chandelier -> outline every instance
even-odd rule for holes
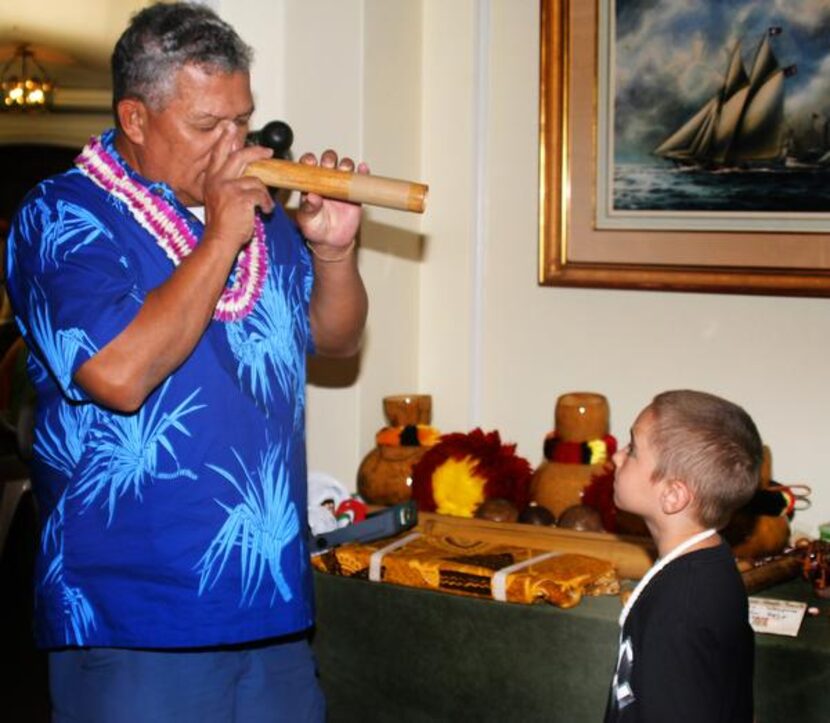
[[[34,110],[50,108],[53,100],[54,85],[41,65],[37,61],[29,45],[24,43],[17,47],[12,57],[0,71],[0,110]]]

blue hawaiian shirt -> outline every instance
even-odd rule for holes
[[[313,616],[311,582],[306,541],[305,360],[312,347],[308,315],[313,269],[298,231],[279,207],[265,219],[269,262],[264,291],[250,315],[230,324],[213,320],[189,358],[154,391],[135,414],[120,414],[98,405],[72,380],[77,368],[130,325],[148,293],[172,275],[173,263],[121,203],[74,169],[41,183],[26,197],[12,224],[7,249],[8,292],[30,353],[29,373],[37,392],[35,458],[32,469],[42,526],[36,572],[36,637],[40,647],[93,646],[166,648],[208,646],[249,641],[296,632],[311,626]],[[200,238],[204,228],[163,183],[151,184],[127,167],[113,146],[114,131],[107,131],[101,141],[135,179],[166,198]]]

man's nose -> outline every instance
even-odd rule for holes
[[[235,144],[238,149],[245,145],[248,128],[246,124],[238,124],[232,120],[223,120],[220,124],[222,132],[226,132],[228,128],[229,128],[233,135],[236,142]]]

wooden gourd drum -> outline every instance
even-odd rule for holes
[[[580,504],[582,491],[591,481],[592,477],[602,471],[604,464],[576,464],[545,461],[536,469],[531,480],[531,499],[550,510],[558,519],[566,508]],[[562,395],[558,398],[555,409],[555,430],[561,441],[581,443],[604,438],[609,432],[609,408],[606,398],[600,394],[588,392],[574,392]]]
[[[731,546],[734,556],[742,558],[758,558],[780,554],[788,544],[791,532],[787,516],[755,515],[740,509],[733,517],[729,524],[721,533]],[[763,459],[760,474],[760,489],[769,489],[772,478],[772,464],[770,448],[764,444]]]
[[[421,446],[396,446],[379,444],[364,457],[358,470],[357,479],[358,492],[365,501],[371,504],[394,505],[411,499],[412,468],[420,459],[428,448]],[[396,395],[383,398],[383,408],[390,425],[394,427],[403,427],[415,425],[428,425],[431,420],[432,399],[430,395]]]

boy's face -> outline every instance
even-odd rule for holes
[[[650,407],[646,407],[640,414],[632,427],[630,441],[627,446],[617,451],[613,457],[616,468],[614,487],[614,502],[618,508],[642,516],[648,521],[659,502],[659,483],[652,478],[657,460],[656,453],[651,443],[652,432],[655,422],[653,413]]]

